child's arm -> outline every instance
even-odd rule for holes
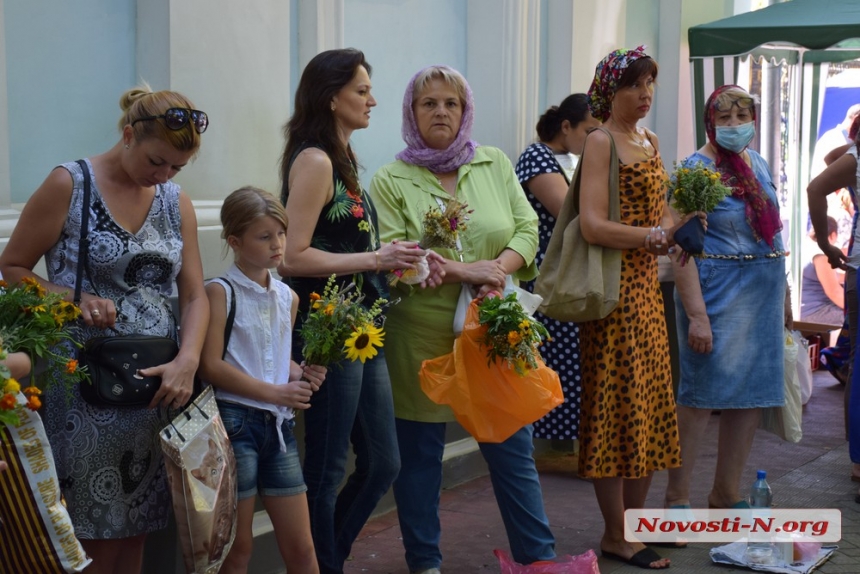
[[[311,390],[314,392],[318,391],[324,380],[327,372],[327,368],[316,365],[297,364],[291,357],[290,380],[299,380],[303,378],[311,384]],[[291,325],[295,325],[296,321],[299,303],[299,298],[297,294],[291,290],[293,296],[291,310]]]
[[[9,368],[11,377],[17,379],[21,379],[30,373],[32,365],[29,355],[23,352],[13,352],[7,354],[7,358],[1,361],[4,364]]]
[[[292,382],[286,385],[276,385],[261,381],[245,373],[222,359],[224,344],[224,332],[227,314],[226,308],[227,300],[224,286],[217,282],[212,282],[205,287],[210,306],[210,319],[200,361],[200,372],[203,378],[217,388],[238,395],[263,402],[298,409],[307,409],[312,392],[310,383],[299,381]]]

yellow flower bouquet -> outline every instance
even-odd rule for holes
[[[503,297],[485,297],[479,307],[479,323],[488,327],[481,344],[486,345],[488,363],[492,363],[498,358],[506,362],[521,376],[538,367],[539,347],[545,339],[549,340],[549,335],[545,327],[524,310],[515,293],[510,293]]]
[[[10,287],[5,281],[0,280],[0,342],[4,359],[6,352],[24,352],[30,356],[31,361],[35,366],[37,358],[45,361],[44,385],[61,384],[72,385],[85,378],[87,373],[78,368],[77,360],[67,352],[70,347],[59,345],[64,342],[70,343],[72,347],[80,347],[73,337],[68,325],[80,316],[80,309],[73,304],[64,301],[62,295],[49,292],[34,279],[29,277]],[[0,372],[0,422],[13,423],[19,419],[15,411],[20,384],[9,376],[9,370],[3,365]],[[27,398],[27,407],[35,411],[40,405],[40,389],[33,384],[35,376],[31,375],[31,384],[22,390]]]
[[[670,205],[682,215],[698,212],[710,213],[727,196],[731,193],[731,188],[724,184],[720,172],[706,167],[701,160],[693,164],[681,165],[675,164],[675,169],[667,184],[667,195]],[[705,229],[698,218],[693,218],[675,232],[675,240],[684,251],[692,255],[700,255],[704,248]]]
[[[383,308],[388,302],[384,299],[379,299],[368,309],[361,304],[365,296],[357,291],[353,282],[342,288],[336,283],[336,275],[331,275],[321,295],[315,292],[310,295],[311,307],[299,331],[304,343],[302,351],[306,365],[328,366],[346,358],[352,361],[359,360],[363,363],[378,354],[378,348],[383,346],[384,334],[380,319]]]

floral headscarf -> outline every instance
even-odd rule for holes
[[[651,57],[645,53],[646,45],[641,45],[632,50],[624,49],[619,49],[610,53],[597,65],[594,78],[587,94],[589,99],[589,106],[592,116],[604,123],[609,118],[611,100],[617,90],[620,79],[627,67],[638,59]]]
[[[461,77],[463,76],[451,67],[441,66],[429,66],[419,71],[408,82],[402,104],[402,137],[408,146],[396,155],[396,158],[406,162],[424,167],[435,173],[444,173],[454,171],[473,159],[478,143],[470,138],[474,120],[474,99],[468,82],[463,78],[466,98],[463,109],[459,131],[454,141],[444,151],[428,147],[421,136],[413,111],[413,98],[416,79],[428,69],[435,68],[445,70]]]
[[[716,102],[720,95],[730,89],[744,89],[736,85],[724,85],[714,91],[706,102],[704,113],[704,120],[707,137],[717,153],[716,166],[722,175],[722,181],[733,190],[731,195],[744,200],[746,219],[758,241],[762,239],[772,248],[774,247],[774,237],[782,229],[782,225],[778,208],[766,193],[752,170],[744,160],[742,154],[735,153],[722,147],[717,143],[715,126]],[[756,121],[756,109],[754,105],[750,109],[753,123]]]

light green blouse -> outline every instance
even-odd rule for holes
[[[521,188],[509,159],[496,147],[478,147],[472,162],[459,167],[456,197],[472,210],[466,229],[460,236],[464,262],[495,259],[505,248],[515,251],[528,263],[514,275],[515,279],[528,280],[538,275],[534,259],[538,244],[538,219]],[[433,403],[421,390],[418,374],[422,361],[450,353],[453,348],[453,318],[460,289],[459,282],[432,289],[403,286],[392,288],[391,299],[402,298],[399,303],[389,308],[385,325],[385,351],[393,390],[395,414],[398,418],[424,422],[445,422],[454,420],[450,408]],[[379,169],[370,182],[370,193],[378,214],[378,226],[381,240],[386,243],[395,239],[417,241],[421,240],[423,215],[427,210],[438,206],[435,196],[447,201],[450,197],[430,170],[400,161],[395,161]],[[455,249],[433,249],[448,260],[459,260]]]

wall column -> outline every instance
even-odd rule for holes
[[[521,2],[517,0],[469,0],[467,11],[467,35],[469,39],[466,72],[475,97],[476,116],[474,138],[480,143],[501,148],[511,159],[516,159],[528,141],[533,138],[534,123],[539,116],[540,40],[540,4],[536,2]]]
[[[344,0],[298,0],[299,36],[298,40],[299,50],[299,69],[304,69],[305,65],[317,54],[326,50],[344,48]]]
[[[4,97],[0,97],[0,215],[10,207],[11,199],[10,164],[9,144],[8,103],[6,63],[6,52],[5,33],[1,33],[0,38],[0,93]],[[0,32],[5,32],[4,0],[0,0]]]

